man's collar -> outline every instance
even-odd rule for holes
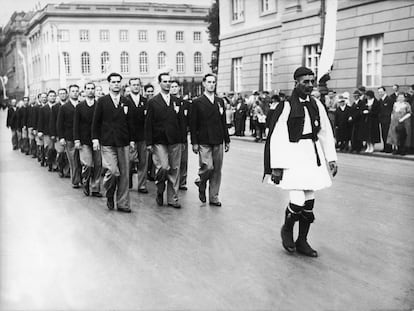
[[[305,102],[309,102],[310,100],[308,95],[305,99],[303,99],[300,97],[298,97],[300,102],[303,102],[301,103]]]

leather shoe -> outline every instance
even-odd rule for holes
[[[197,186],[199,189],[199,198],[202,203],[206,203],[206,198],[205,189],[201,189],[200,184],[201,186],[201,183],[199,179],[195,180],[196,187]]]
[[[163,204],[163,193],[157,193],[156,200],[157,204],[160,206],[164,205]]]
[[[218,201],[216,202],[209,202],[209,205],[213,206],[217,206],[218,207],[222,206],[222,203]]]
[[[149,191],[145,188],[141,188],[143,189],[138,189],[139,194],[140,193],[147,194],[148,192]]]
[[[181,186],[180,185],[179,190],[187,191],[189,189],[185,186]]]
[[[87,184],[83,185],[83,193],[86,195],[84,196],[89,196],[90,194],[90,190],[88,182]]]
[[[80,185],[79,184],[76,184],[72,185],[72,188],[77,189],[81,188],[80,187]]]
[[[168,203],[168,206],[178,209],[182,208],[180,207],[182,206],[178,203]]]
[[[114,198],[112,197],[108,197],[107,200],[107,206],[109,210],[113,210],[114,208]]]
[[[92,192],[91,196],[94,197],[102,197],[102,194],[99,192]]]
[[[131,209],[129,208],[118,207],[117,210],[117,211],[127,213],[131,213]]]

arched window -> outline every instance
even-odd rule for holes
[[[71,70],[70,57],[68,52],[64,52],[62,53],[63,57],[63,61],[65,73],[66,75],[70,75],[71,74]]]
[[[82,74],[90,74],[90,56],[88,52],[82,52],[81,57],[81,70]]]
[[[121,68],[120,68],[121,73],[128,73],[129,71],[129,54],[126,52],[124,50],[121,54],[120,61]]]
[[[194,72],[197,73],[201,73],[202,71],[202,56],[200,52],[195,52],[194,57]]]
[[[165,52],[162,51],[158,53],[158,69],[161,69],[165,67],[166,65],[166,56]]]
[[[148,55],[145,51],[141,51],[139,55],[139,69],[140,73],[148,73]]]
[[[105,51],[101,53],[101,73],[106,73],[110,70],[109,69],[110,62],[109,53]]]
[[[185,66],[184,65],[184,53],[180,51],[176,55],[176,69],[177,73],[184,73]]]

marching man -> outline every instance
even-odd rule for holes
[[[295,87],[289,100],[277,106],[269,125],[269,137],[266,142],[264,164],[265,174],[271,174],[271,180],[279,187],[289,191],[290,202],[285,212],[285,221],[281,231],[282,246],[289,252],[297,252],[310,257],[318,257],[317,251],[312,248],[307,241],[307,237],[311,224],[315,219],[313,211],[315,200],[314,191],[331,186],[330,172],[335,177],[337,170],[335,144],[331,126],[325,109],[321,103],[310,95],[313,89],[315,75],[309,68],[299,67],[294,73]],[[299,221],[299,233],[296,242],[293,236],[293,228],[296,221]]]

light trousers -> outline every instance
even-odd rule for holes
[[[130,164],[133,165],[137,164],[138,187],[138,189],[146,189],[147,178],[148,164],[148,155],[147,146],[145,141],[136,141],[135,143],[135,147],[133,148],[130,147]]]
[[[89,185],[92,192],[100,192],[100,184],[101,178],[100,180],[102,169],[102,156],[100,150],[93,150],[92,146],[86,145],[81,145],[81,150],[80,148],[79,153],[80,161],[82,166],[81,173],[82,185]]]
[[[201,189],[206,188],[207,181],[209,181],[209,201],[214,203],[219,201],[219,191],[221,183],[223,158],[223,144],[219,145],[200,145],[199,152],[199,169],[200,185]]]
[[[79,150],[75,149],[73,141],[66,141],[65,152],[68,160],[70,169],[70,173],[72,185],[79,185],[81,182],[80,171],[81,173],[81,166],[79,156]]]

